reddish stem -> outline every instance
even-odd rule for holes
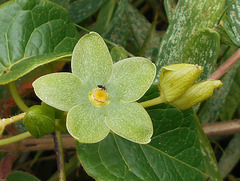
[[[225,73],[239,60],[240,60],[240,48],[230,57],[215,71],[208,79],[213,80],[217,80]]]

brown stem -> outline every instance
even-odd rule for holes
[[[225,73],[239,60],[240,60],[240,48],[230,57],[215,71],[208,79],[213,80],[217,80]]]
[[[64,164],[64,156],[62,143],[61,134],[59,131],[55,131],[57,132],[54,132],[53,136],[55,145],[55,149],[57,158],[57,162],[59,174],[59,181],[66,181],[66,178]]]
[[[18,142],[6,145],[0,146],[0,151],[3,152],[8,152],[14,149],[14,146],[16,146],[16,144],[19,144],[19,149],[23,152],[28,151],[49,150],[53,150],[54,148],[54,142],[51,137],[52,136],[48,135],[38,139],[36,139],[32,137],[27,138]],[[229,135],[237,133],[240,133],[240,120],[233,120],[231,121],[213,123],[202,125],[204,131],[208,137],[221,136],[225,135]],[[66,149],[75,149],[76,147],[76,141],[69,135],[62,135],[62,140],[63,148]],[[4,136],[4,138],[8,138],[12,136],[10,136]]]
[[[204,131],[207,136],[210,137],[218,136],[229,135],[233,134],[238,133],[240,132],[240,120],[233,120],[231,121],[227,121],[223,122],[213,123],[202,125]]]

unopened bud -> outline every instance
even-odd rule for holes
[[[162,68],[160,77],[159,82],[159,88],[161,93],[161,97],[166,101],[164,102],[171,102],[175,100],[184,94],[193,84],[203,71],[203,67],[197,65],[191,64],[175,64],[167,66],[166,66]]]
[[[170,103],[170,104],[179,109],[184,110],[188,109],[201,102],[209,98],[213,94],[213,90],[221,86],[222,86],[222,82],[219,80],[206,80],[208,81],[203,81],[195,84],[190,87],[184,94],[177,99],[171,102]]]

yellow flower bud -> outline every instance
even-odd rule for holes
[[[175,100],[171,102],[170,103],[170,104],[179,109],[184,110],[188,109],[212,96],[213,92],[214,89],[219,87],[222,86],[222,82],[219,80],[206,80],[208,81],[203,81],[195,84],[190,87],[182,96]]]
[[[159,87],[161,94],[162,99],[166,102],[171,102],[175,100],[184,94],[192,85],[200,75],[203,71],[203,67],[197,65],[191,64],[175,64],[167,66],[166,66],[162,68],[160,77],[159,82]]]

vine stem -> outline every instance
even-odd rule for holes
[[[55,131],[53,135],[54,139],[56,154],[57,158],[57,162],[59,174],[59,181],[66,181],[66,178],[64,164],[64,157],[63,148],[61,135],[60,131]]]
[[[146,101],[140,103],[144,108],[152,106],[163,103],[165,101],[162,99],[163,98],[159,96],[159,97]]]
[[[66,175],[69,175],[70,174],[78,168],[79,164],[79,163],[76,153],[69,161],[69,162],[65,164],[65,171]],[[49,178],[48,181],[58,181],[58,174],[57,172]],[[75,144],[74,146],[73,144],[73,148],[76,148]]]
[[[24,103],[19,94],[17,89],[15,81],[11,82],[9,84],[9,89],[14,100],[18,107],[24,112],[26,112],[28,110],[28,106]]]
[[[240,48],[230,57],[215,71],[208,79],[213,80],[217,80],[224,74],[239,60],[240,60]]]
[[[26,113],[23,113],[19,114],[15,116],[9,118],[5,118],[1,119],[0,120],[1,123],[5,125],[3,126],[6,126],[13,123],[23,119]]]
[[[8,118],[6,118],[0,119],[0,138],[1,136],[3,131],[6,126],[13,123],[23,119],[26,113],[21,113],[21,114]]]
[[[24,132],[24,133],[14,136],[10,137],[11,138],[1,139],[0,142],[0,146],[13,143],[24,139],[31,136],[32,135],[28,132]]]

